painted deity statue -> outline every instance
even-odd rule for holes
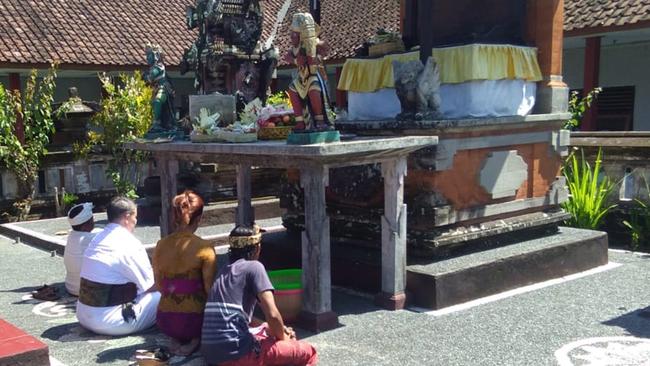
[[[153,88],[152,98],[153,116],[153,122],[148,134],[155,133],[176,132],[176,122],[174,114],[174,91],[170,82],[166,75],[163,52],[161,46],[148,44],[145,49],[146,53],[147,63],[150,67],[144,76],[145,81],[149,83]]]
[[[329,102],[327,87],[320,70],[320,59],[326,54],[326,45],[318,37],[319,27],[310,13],[297,13],[293,15],[291,26],[291,48],[285,55],[285,61],[297,65],[297,71],[289,87],[288,93],[293,107],[296,120],[295,132],[305,132],[329,130],[333,130],[333,122],[328,118]],[[308,115],[307,120],[304,115]]]

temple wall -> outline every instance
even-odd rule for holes
[[[485,170],[485,165],[495,148],[487,148],[459,151],[455,154],[452,169],[442,171],[410,170],[406,182],[407,195],[415,196],[425,190],[436,192],[444,197],[453,208],[458,210],[517,199],[544,197],[559,173],[561,158],[550,149],[547,142],[521,145],[518,144],[500,147],[498,151],[512,151],[523,160],[526,180],[513,190],[517,192],[512,196],[495,198],[481,183],[481,175],[510,174],[506,167],[505,171],[498,168]]]
[[[647,187],[650,183],[650,144],[648,143],[650,136],[648,132],[634,132],[625,133],[613,132],[574,132],[571,136],[571,146],[583,149],[587,160],[594,161],[600,148],[602,152],[602,173],[611,179],[616,185],[610,198],[615,203],[619,201],[627,201],[635,199],[650,201],[650,193]]]
[[[102,157],[94,157],[89,159],[84,159],[45,163],[39,173],[39,177],[36,183],[36,198],[44,198],[53,197],[55,187],[64,188],[68,193],[81,194],[87,194],[114,190],[113,184],[106,176],[106,169],[108,165],[108,158]],[[17,184],[14,174],[4,169],[0,169],[1,188],[0,193],[0,200],[9,200],[17,198]],[[142,185],[142,181],[146,176],[155,175],[155,169],[151,163],[143,163],[138,167],[139,179],[134,176],[129,179],[138,185]]]

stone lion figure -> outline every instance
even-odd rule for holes
[[[405,62],[393,61],[393,66],[394,82],[397,96],[400,101],[402,112],[395,117],[400,120],[417,120],[437,118],[441,117],[440,110],[440,83],[439,68],[433,57],[429,57],[425,66],[420,60],[416,60]]]

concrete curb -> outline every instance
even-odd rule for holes
[[[34,246],[50,251],[56,251],[57,254],[62,255],[64,251],[66,242],[56,237],[44,234],[24,228],[12,223],[9,223],[0,225],[0,234],[1,234],[7,237],[26,244]]]
[[[0,224],[0,234],[14,240],[42,249],[49,251],[53,251],[62,256],[65,250],[66,241],[54,236],[43,234],[20,226],[12,223]],[[222,233],[220,234],[208,235],[201,237],[205,240],[217,242],[215,247],[227,246],[227,238],[230,233]],[[266,227],[265,230],[269,233],[278,232],[286,229],[281,225]],[[143,244],[148,253],[151,254],[157,243]]]

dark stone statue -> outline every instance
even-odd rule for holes
[[[264,49],[259,41],[262,30],[263,11],[259,0],[197,0],[195,5],[187,8],[186,17],[188,29],[198,29],[198,37],[192,46],[185,51],[180,72],[195,71],[195,86],[199,94],[211,94],[217,92],[225,94],[236,94],[243,104],[258,98],[265,101],[267,89],[270,84],[272,74],[277,64],[277,52],[272,45]]]
[[[145,138],[170,137],[176,134],[177,129],[174,111],[174,90],[166,74],[162,48],[157,45],[147,44],[145,49],[146,53],[147,63],[150,68],[144,75],[145,81],[153,87],[152,99],[153,117],[152,125]]]

